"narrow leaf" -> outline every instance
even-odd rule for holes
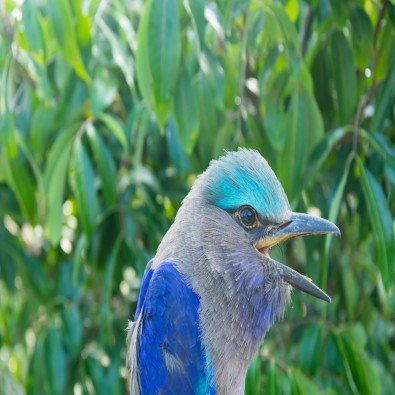
[[[332,35],[330,42],[333,76],[337,99],[339,117],[341,124],[346,124],[351,122],[354,112],[357,98],[356,94],[357,88],[356,78],[351,49],[347,39],[342,32],[336,30]]]
[[[361,6],[355,5],[352,9],[350,14],[351,30],[352,48],[354,60],[356,65],[359,69],[363,70],[367,67],[372,55],[371,56],[373,37],[373,31],[372,24],[369,17]]]
[[[128,143],[123,126],[119,120],[110,114],[102,113],[99,115],[99,119],[106,125],[108,129],[117,139],[121,144],[127,152],[129,148]]]
[[[74,186],[73,184],[76,199],[77,201],[82,225],[88,238],[92,233],[97,222],[99,207],[94,180],[94,175],[92,165],[89,157],[84,147],[80,138],[77,138],[75,142],[73,150],[73,159],[72,166],[73,164]]]
[[[323,122],[313,95],[302,85],[298,83],[296,89],[291,99],[290,108],[287,115],[287,122],[285,130],[286,135],[284,148],[281,155],[278,172],[291,202],[295,203],[299,198],[301,191],[300,187],[305,173],[308,158],[317,141],[323,136]]]
[[[365,200],[368,210],[368,214],[373,230],[373,234],[376,242],[377,254],[377,264],[380,270],[383,282],[387,290],[393,285],[394,275],[394,263],[395,259],[394,244],[394,235],[392,217],[388,204],[383,191],[379,183],[375,178],[363,165],[359,157],[357,161],[359,170],[361,177],[362,187]]]
[[[60,0],[56,1],[47,1],[47,8],[50,20],[55,37],[59,44],[59,49],[68,63],[74,68],[77,74],[87,82],[89,82],[90,78],[83,63],[78,44],[77,36],[71,6],[69,0]]]
[[[91,145],[96,163],[99,169],[101,184],[106,202],[109,206],[113,205],[115,203],[117,195],[116,190],[116,171],[114,162],[111,156],[110,152],[104,143],[102,139],[93,125],[90,122],[87,126],[87,132],[89,139],[90,145]]]
[[[136,66],[136,70],[138,85],[145,102],[149,107],[153,107],[152,84],[153,84],[151,75],[148,49],[149,47],[149,40],[148,35],[150,12],[152,0],[148,0],[145,6],[144,12],[140,21],[137,37]]]
[[[66,386],[66,359],[59,331],[54,327],[50,327],[45,343],[45,357],[46,377],[49,389],[51,394],[58,395],[63,394]]]
[[[44,188],[46,196],[46,212],[45,225],[49,239],[53,245],[56,245],[60,239],[63,220],[62,208],[66,177],[66,173],[68,165],[72,144],[72,139],[77,129],[77,125],[75,125],[62,132],[53,145],[50,150],[48,159],[46,163],[44,175]]]
[[[148,25],[148,52],[149,64],[152,80],[157,114],[159,119],[162,124],[166,121],[171,109],[173,96],[177,80],[180,57],[180,36],[178,14],[178,8],[176,0],[162,0],[150,2],[150,13]]]
[[[193,87],[191,77],[185,68],[179,79],[175,95],[175,116],[177,124],[177,130],[178,138],[184,150],[187,154],[191,153],[197,140],[199,127],[199,119],[197,98]]]
[[[205,30],[206,22],[204,14],[205,2],[204,0],[184,0],[184,5],[187,11],[190,15],[192,19],[195,31],[198,38],[199,48],[200,51],[204,47],[205,43]]]

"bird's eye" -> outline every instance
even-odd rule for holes
[[[257,221],[257,218],[256,213],[254,209],[250,207],[244,207],[240,209],[238,217],[242,225],[247,228],[253,228]]]

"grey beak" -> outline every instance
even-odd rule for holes
[[[323,300],[331,304],[331,298],[322,290],[317,286],[308,278],[302,275],[296,271],[287,266],[277,262],[280,267],[282,267],[282,271],[283,279],[295,288],[298,289],[315,297]]]
[[[278,227],[274,233],[278,237],[286,239],[298,236],[307,235],[332,233],[340,235],[340,231],[336,225],[329,221],[321,218],[301,213],[292,213],[290,222],[289,222]],[[280,264],[283,268],[283,276],[284,280],[294,287],[306,293],[330,303],[331,299],[327,294],[314,284],[311,280],[285,265]]]
[[[301,213],[292,213],[290,219],[284,223],[278,224],[271,228],[264,236],[260,238],[256,245],[258,249],[272,246],[276,244],[297,236],[320,234],[332,233],[340,235],[340,231],[336,225],[329,221],[321,218]],[[331,299],[327,294],[314,284],[311,280],[285,265],[278,263],[284,280],[294,287],[313,296],[331,303]]]
[[[305,235],[322,234],[332,233],[336,234],[340,236],[340,230],[336,225],[329,221],[325,219],[317,217],[302,213],[292,213],[291,217],[289,221],[279,226],[274,232],[276,236],[282,236],[287,239],[293,237]]]

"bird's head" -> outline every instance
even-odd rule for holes
[[[223,211],[232,225],[229,229],[235,229],[242,238],[247,241],[248,247],[267,265],[274,265],[277,273],[279,273],[285,282],[298,289],[330,303],[330,297],[307,278],[289,267],[270,258],[268,254],[271,247],[286,240],[297,236],[330,233],[341,234],[336,225],[324,219],[305,214],[292,212],[288,200],[282,187],[266,160],[256,150],[240,149],[235,152],[230,152],[216,161],[212,161],[209,167],[202,176],[199,191],[207,203]]]

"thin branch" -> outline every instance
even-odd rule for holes
[[[377,89],[377,82],[373,79],[372,83],[367,94],[362,97],[359,102],[357,108],[355,116],[353,122],[354,131],[352,147],[352,150],[355,154],[357,151],[358,133],[358,129],[362,120],[364,110],[368,105],[374,96]],[[385,14],[387,8],[390,0],[384,0],[379,11],[377,21],[374,28],[373,39],[373,50],[372,69],[374,69],[376,65],[377,59],[377,42],[378,36]]]

